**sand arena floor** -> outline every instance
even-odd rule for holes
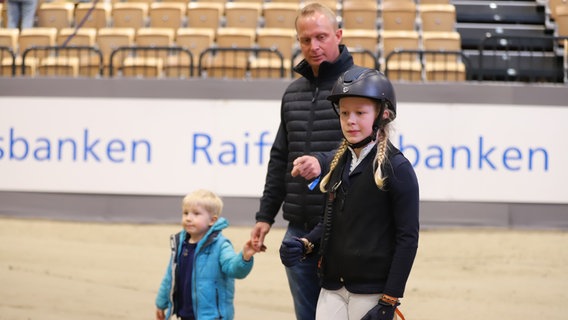
[[[86,223],[0,218],[0,320],[46,320],[79,319],[83,320],[154,319],[154,298],[167,263],[169,252],[169,235],[180,230],[178,225],[146,225]],[[568,232],[495,229],[437,229],[421,231],[419,252],[401,306],[407,320],[480,320],[538,319],[555,320],[568,319]],[[284,229],[273,229],[267,237],[268,252],[255,255],[255,267],[246,279],[237,281],[235,306],[237,320],[293,320],[293,310],[284,270],[278,255],[278,247],[284,233]],[[249,236],[250,229],[245,227],[230,227],[224,232],[238,250]]]

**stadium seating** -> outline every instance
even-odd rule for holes
[[[269,28],[290,29],[295,30],[295,20],[299,7],[299,3],[266,2],[262,6],[263,28]]]
[[[103,55],[104,75],[112,75],[117,74],[119,70],[118,66],[120,61],[124,59],[124,52],[119,52],[111,58],[111,55],[114,50],[123,47],[133,46],[136,33],[136,29],[132,28],[110,28],[102,28],[98,30],[97,37],[97,46]],[[111,59],[114,59],[113,64],[113,69],[111,69]]]
[[[419,8],[419,16],[421,24],[421,31],[454,31],[456,27],[456,12],[454,4],[422,4]]]
[[[568,4],[564,5],[558,6],[556,8],[556,32],[558,36],[563,37],[568,37]]]
[[[215,30],[208,28],[181,28],[177,30],[175,41],[177,45],[188,49],[192,53],[193,57],[193,75],[197,75],[198,73],[199,58],[201,53],[205,50],[209,48],[214,46],[215,42]],[[185,63],[185,60],[179,63]]]
[[[142,2],[118,2],[113,5],[112,14],[112,19],[113,21],[112,26],[116,28],[132,28],[137,29],[142,28],[147,26],[149,17],[148,13],[149,11],[149,7],[148,3]]]
[[[14,75],[16,71],[15,68],[17,67],[14,65],[15,59],[15,55],[18,51],[18,45],[19,29],[12,29],[0,28],[0,47],[5,49],[0,49],[0,76],[9,77]]]
[[[199,75],[207,74],[207,77],[228,78],[236,78],[240,79],[245,78],[248,68],[250,55],[250,51],[237,49],[249,49],[254,46],[256,37],[256,30],[249,28],[238,28],[222,27],[217,30],[216,41],[216,46],[226,50],[209,51],[207,55],[202,56],[199,65]]]
[[[350,0],[346,0],[343,2],[342,13],[342,27],[347,30],[356,29],[376,30],[378,25],[378,20],[379,16],[378,11],[378,6],[377,2],[373,1]]]
[[[37,27],[54,27],[58,29],[58,30],[64,28],[71,27],[73,23],[73,17],[75,6],[73,3],[67,2],[43,2],[37,10]]]
[[[481,80],[533,81],[533,77],[517,76],[529,72],[543,75],[534,77],[535,81],[562,81],[558,70],[562,68],[564,47],[563,37],[568,36],[565,14],[559,16],[568,0],[528,1],[514,1],[386,0],[321,0],[336,12],[343,31],[343,43],[348,46],[357,64],[386,70],[386,59],[392,48],[401,48],[415,53],[394,54],[388,68],[393,80],[409,81],[418,71],[416,62],[422,63],[421,77],[424,82],[434,79],[426,69],[432,67],[433,54],[418,51],[453,51],[444,58],[457,61],[461,73],[465,67],[465,78]],[[174,38],[165,42],[148,40],[150,35],[143,36],[120,43],[145,47],[155,45],[177,46],[190,52],[160,52],[158,56],[167,58],[153,64],[165,76],[177,73],[180,77],[199,76],[199,58],[202,52],[207,51],[203,67],[208,76],[221,76],[218,70],[227,70],[230,58],[237,64],[233,70],[240,70],[234,77],[277,77],[280,73],[278,59],[265,59],[276,54],[265,49],[275,48],[283,55],[286,78],[291,75],[292,59],[300,59],[296,45],[294,22],[298,9],[312,0],[174,0],[162,1],[140,0],[114,0],[108,1],[71,3],[57,0],[40,2],[37,13],[36,28],[52,27],[57,30],[55,43],[61,45],[71,34],[75,34],[66,45],[86,46],[92,42],[92,31],[82,30],[131,29],[137,36],[137,30],[153,28],[170,28]],[[91,47],[103,54],[106,75],[109,75],[110,56],[117,46],[104,44],[105,39],[113,39],[105,30]],[[407,31],[418,33],[417,45],[393,45],[390,31]],[[0,28],[0,46],[12,48],[20,64],[22,51],[14,42],[12,35]],[[434,39],[432,31],[450,32],[453,42],[451,49],[439,39]],[[235,45],[235,29],[246,30],[244,38],[253,38],[252,43]],[[73,69],[65,74],[84,76],[83,60],[79,60],[78,74]],[[11,64],[9,50],[3,50],[2,66]],[[394,67],[402,67],[405,77],[395,76]],[[125,60],[123,56],[120,60],[136,66],[140,59]],[[6,25],[4,4],[0,18],[0,24]],[[64,59],[49,59],[47,64],[56,65]],[[207,50],[215,47],[238,48],[234,50]],[[193,59],[193,72],[188,72],[190,62],[186,59]],[[418,59],[401,59],[404,54]],[[177,72],[169,72],[176,66],[181,66]],[[33,64],[32,57],[28,57],[26,64]],[[41,66],[41,57],[37,57],[37,67]],[[16,34],[16,43],[20,43],[20,34]],[[95,58],[91,67],[98,68]],[[276,35],[277,29],[288,29]],[[117,53],[115,58],[128,53]],[[71,32],[78,25],[79,31]],[[23,69],[33,72],[29,66]],[[494,39],[485,39],[490,34]],[[454,38],[457,30],[459,39]]]
[[[225,27],[234,28],[243,28],[256,29],[259,25],[262,10],[262,6],[260,3],[248,2],[227,2],[224,9],[225,15]]]
[[[387,76],[396,81],[421,81],[422,77],[421,71],[422,67],[419,56],[416,52],[404,53],[399,54],[395,51],[402,50],[409,50],[416,51],[420,49],[420,37],[418,31],[394,30],[384,30],[381,34],[382,50],[383,70]]]
[[[224,15],[224,3],[208,2],[197,2],[189,2],[187,10],[187,27],[194,28],[208,28],[216,31],[217,28],[221,26],[221,22]]]
[[[423,57],[423,61],[425,72],[425,81],[465,81],[467,77],[466,70],[466,66],[462,59],[461,55],[450,52],[461,52],[461,41],[459,33],[455,31],[450,32],[431,31],[422,33],[422,42],[425,53]]]
[[[176,30],[184,25],[184,19],[186,18],[187,4],[179,2],[155,2],[150,5],[149,14],[150,22],[149,26],[153,28],[168,28]]]
[[[405,30],[409,31],[416,30],[416,23],[417,11],[416,4],[412,1],[387,1],[382,3],[381,10],[382,26],[383,30]]]
[[[354,61],[357,65],[363,66],[371,68],[375,68],[378,63],[379,49],[379,31],[375,29],[372,30],[368,29],[344,29],[343,34],[342,43],[348,47],[353,57]]]
[[[96,28],[98,29],[110,26],[112,7],[112,3],[97,2],[93,8],[93,3],[80,3],[76,6],[75,11],[75,25],[78,26],[88,28]]]
[[[0,28],[0,46],[8,47],[12,49],[13,51],[17,52],[18,50],[18,40],[20,31],[18,29],[14,29]]]
[[[260,52],[251,60],[250,69],[252,78],[275,78],[288,77],[291,73],[291,62],[293,53],[296,46],[296,34],[294,30],[289,28],[282,29],[278,28],[260,28],[257,32],[257,36],[256,43],[259,48],[268,48],[277,50],[282,56],[281,60],[276,54],[267,52]],[[283,70],[284,75],[280,74]]]
[[[549,14],[552,20],[556,20],[556,16],[557,16],[556,10],[558,6],[568,5],[568,0],[548,0],[548,8]]]

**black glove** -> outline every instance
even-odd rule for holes
[[[305,254],[305,247],[303,242],[298,238],[294,238],[292,239],[284,240],[281,245],[279,252],[280,252],[280,257],[283,264],[287,267],[291,267],[295,265],[301,261]]]
[[[388,303],[379,300],[378,304],[366,313],[361,320],[391,320],[394,318],[395,310],[400,303],[398,303],[394,306]]]

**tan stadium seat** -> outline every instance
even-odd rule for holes
[[[425,67],[425,75],[427,81],[466,81],[466,68],[459,54],[450,54],[447,52],[461,52],[461,39],[460,35],[457,31],[447,32],[431,31],[422,33],[422,41],[424,50],[431,51],[439,51],[439,53],[433,54],[426,53],[423,60]]]
[[[419,15],[421,23],[421,27],[422,31],[454,31],[456,28],[456,10],[454,4],[424,4],[420,6]]]
[[[250,52],[244,51],[221,51],[213,55],[211,54],[203,56],[203,58],[200,62],[202,67],[200,72],[206,71],[208,77],[227,78],[244,78],[248,69],[248,65],[250,56]],[[256,37],[256,30],[249,28],[231,28],[225,27],[217,29],[216,42],[216,46],[224,48],[246,48],[250,49],[254,46]]]
[[[355,64],[370,68],[376,68],[377,60],[379,49],[379,33],[376,29],[372,30],[368,29],[344,29],[343,34],[342,43],[346,45],[349,49],[351,54],[353,57]],[[367,53],[369,52],[374,56],[372,57]],[[367,50],[368,52],[360,52],[363,50]]]
[[[417,11],[415,2],[405,1],[389,1],[387,2],[383,2],[381,6],[381,18],[383,30],[407,30],[411,31],[416,29],[416,21]]]
[[[78,77],[79,73],[79,58],[76,57],[60,56],[57,57],[51,56],[47,57],[41,61],[37,69],[37,76],[51,76],[62,77],[60,76],[69,77]]]
[[[99,55],[97,55],[95,50],[86,48],[76,49],[69,48],[59,52],[61,56],[75,57],[78,58],[78,76],[91,77],[99,77],[102,66],[102,62]],[[59,46],[66,44],[66,47],[78,46],[83,47],[89,47],[96,48],[97,29],[93,28],[82,28],[78,29],[72,28],[62,28],[56,38],[56,44]],[[63,63],[67,61],[61,59],[58,61],[51,61],[50,67],[54,68],[56,62]],[[74,74],[74,72],[68,71],[65,73]],[[75,63],[70,60],[71,65]]]
[[[75,5],[70,2],[43,2],[37,10],[37,27],[54,27],[60,29],[72,26],[74,17],[74,13]]]
[[[208,28],[216,31],[216,29],[220,27],[221,21],[224,14],[224,4],[213,2],[189,2],[187,10],[187,27],[192,28]]]
[[[295,20],[300,6],[299,3],[267,2],[263,4],[262,13],[263,18],[264,22],[264,28],[269,28],[290,29],[295,30]]]
[[[81,27],[88,28],[94,28],[98,29],[106,27],[110,25],[112,8],[112,3],[97,2],[95,7],[85,21]],[[81,23],[87,14],[91,9],[93,5],[92,3],[79,3],[75,10],[75,24],[78,25]]]
[[[178,46],[186,48],[192,53],[193,57],[193,67],[194,65],[193,73],[195,77],[198,73],[198,69],[199,59],[201,53],[208,48],[213,47],[215,43],[215,30],[208,28],[181,28],[177,30],[176,37],[175,41]],[[181,63],[184,63],[183,58]]]
[[[11,48],[14,52],[18,53],[18,40],[20,31],[17,29],[0,28],[0,46],[3,46]]]
[[[98,30],[97,38],[96,42],[99,49],[103,53],[104,74],[109,74],[110,62],[111,55],[114,50],[120,47],[128,47],[133,45],[136,33],[135,28],[102,28]],[[121,52],[114,56],[113,66],[114,66],[113,74],[117,74],[120,63],[124,58],[125,52]]]
[[[282,54],[283,60],[284,77],[290,77],[291,73],[291,61],[294,50],[297,46],[296,39],[296,34],[295,30],[287,28],[283,29],[279,28],[260,28],[257,32],[257,37],[256,42],[259,48],[271,48],[276,49]],[[275,54],[260,52],[251,62],[250,70],[251,70],[251,78],[278,78],[282,77],[281,72],[281,68],[279,57]]]
[[[258,3],[242,2],[227,2],[224,9],[225,15],[225,27],[234,28],[246,28],[255,29],[259,26],[259,22],[261,15],[262,5]]]
[[[155,2],[150,5],[149,15],[150,21],[149,26],[153,28],[169,28],[174,29],[174,31],[183,26],[183,22],[186,16],[187,4],[179,2]]]
[[[0,46],[9,48],[14,54],[18,54],[18,45],[19,29],[14,29],[0,28]],[[12,68],[13,58],[11,54],[5,50],[1,50],[0,53],[0,76],[12,76]]]
[[[142,28],[147,26],[149,18],[148,11],[149,13],[149,7],[148,3],[142,2],[118,2],[114,4],[112,12],[113,27],[118,28],[132,28],[137,29]]]
[[[421,74],[422,66],[418,54],[410,54],[406,53],[396,54],[388,58],[389,55],[396,50],[420,50],[420,42],[418,31],[391,30],[393,31],[384,30],[381,34],[382,51],[383,70],[392,81],[419,81],[423,78]]]
[[[568,0],[548,0],[547,2],[550,13],[550,17],[554,20],[558,19],[557,18],[557,7],[562,6],[568,5]]]
[[[348,0],[343,2],[342,17],[342,25],[345,30],[358,29],[377,30],[377,22],[379,15],[377,2],[373,1]]]

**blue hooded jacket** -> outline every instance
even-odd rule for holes
[[[229,226],[228,221],[221,217],[208,231],[204,237],[198,242],[195,253],[192,277],[192,286],[193,308],[196,320],[225,319],[230,320],[234,318],[234,307],[233,303],[235,290],[234,279],[241,279],[246,277],[250,272],[253,266],[253,258],[249,261],[244,261],[242,252],[236,253],[229,239],[222,235],[221,231]],[[166,272],[162,280],[156,299],[156,306],[160,309],[168,309],[165,319],[170,319],[174,306],[174,293],[176,281],[175,276],[183,241],[186,237],[186,231],[182,231],[170,237],[172,253]]]

